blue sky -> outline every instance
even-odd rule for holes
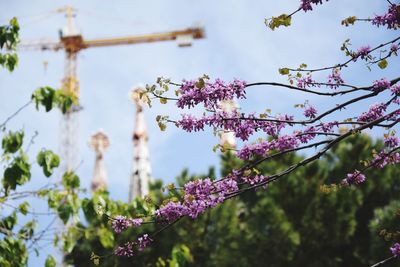
[[[226,80],[240,78],[249,82],[264,81],[284,81],[277,71],[278,67],[287,66],[295,67],[304,62],[316,67],[339,62],[344,58],[339,48],[344,39],[351,38],[354,48],[367,44],[375,45],[394,36],[391,32],[361,24],[347,28],[340,25],[340,20],[351,15],[366,17],[386,11],[386,1],[351,1],[341,0],[331,1],[306,14],[300,13],[293,18],[293,27],[271,31],[263,24],[264,18],[295,10],[299,4],[297,0],[273,1],[219,0],[188,1],[182,0],[154,1],[28,1],[16,0],[12,1],[0,1],[0,23],[4,24],[12,16],[18,16],[21,26],[21,37],[23,41],[46,39],[58,40],[58,30],[66,24],[64,16],[53,11],[68,4],[78,9],[76,20],[78,28],[86,39],[114,37],[179,29],[201,24],[206,30],[206,38],[194,42],[191,48],[179,48],[175,42],[168,42],[87,49],[81,52],[78,58],[78,74],[81,90],[81,103],[85,109],[80,112],[79,144],[80,148],[79,159],[84,161],[77,171],[84,187],[89,188],[94,161],[94,154],[87,145],[90,135],[102,128],[110,139],[111,145],[105,155],[109,179],[109,189],[113,198],[127,201],[130,170],[132,166],[133,147],[131,139],[134,122],[134,107],[128,98],[128,91],[138,84],[152,83],[160,76],[169,77],[176,81],[186,78],[195,78],[205,73],[214,78],[219,77]],[[173,106],[155,105],[153,109],[146,111],[150,140],[150,152],[153,176],[170,182],[185,168],[198,173],[204,172],[212,165],[218,165],[219,157],[211,148],[219,141],[209,133],[187,134],[170,126],[166,132],[160,132],[155,122],[155,115],[168,114],[175,118],[180,113]],[[0,70],[0,122],[28,100],[33,90],[44,85],[59,87],[63,75],[64,53],[60,52],[29,51],[19,53],[20,60],[18,68],[11,74],[4,70]],[[31,151],[31,158],[43,147],[58,151],[60,113],[35,112],[33,105],[9,123],[8,129],[24,129],[28,138],[37,130],[39,134]],[[239,103],[245,110],[261,111],[268,107],[277,112],[294,112],[293,105],[308,99],[319,107],[333,104],[330,98],[319,99],[281,89],[261,87],[249,89],[247,101]],[[368,71],[360,63],[356,69],[342,75],[348,80],[363,86],[380,77],[394,78],[399,65],[398,58],[390,62],[392,67],[382,72]],[[36,167],[32,180],[37,187],[45,180]],[[41,258],[32,262],[34,266]],[[44,61],[49,62],[46,70]]]

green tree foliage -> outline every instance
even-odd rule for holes
[[[43,177],[33,177],[32,166],[36,164],[41,167],[45,178],[53,175],[54,171],[60,164],[60,157],[50,150],[43,149],[36,154],[36,161],[29,160],[28,149],[33,143],[33,137],[29,143],[24,142],[25,133],[21,130],[19,131],[7,130],[7,122],[17,115],[20,111],[32,103],[36,102],[36,108],[44,107],[47,112],[56,107],[63,113],[69,112],[76,99],[60,90],[56,90],[49,87],[41,87],[34,92],[31,100],[0,124],[1,151],[0,164],[1,168],[0,185],[0,266],[9,267],[27,266],[28,256],[32,250],[39,254],[37,247],[43,237],[51,238],[51,234],[48,230],[56,220],[51,223],[43,230],[38,230],[38,218],[41,213],[36,213],[29,203],[34,199],[39,199],[43,202],[47,201],[49,207],[55,211],[55,218],[59,217],[65,224],[72,221],[70,225],[79,220],[78,213],[81,207],[81,201],[78,194],[81,190],[78,176],[73,173],[66,173],[63,177],[61,185],[51,180],[39,180]],[[10,71],[14,70],[18,59],[15,53],[16,46],[19,40],[19,28],[17,20],[13,17],[8,25],[0,26],[0,65]],[[59,236],[56,232],[54,246],[61,240],[63,248],[73,247],[76,239],[73,234],[73,229]],[[26,186],[31,180],[40,185],[39,189],[26,190]],[[45,266],[56,266],[56,260],[50,255],[45,262]]]
[[[64,90],[60,89],[56,90],[48,86],[44,86],[46,87],[41,87],[35,90],[32,95],[32,99],[35,103],[36,108],[38,111],[40,106],[44,107],[46,112],[48,112],[54,108],[54,107],[58,107],[61,111],[64,114],[72,108],[73,104],[77,104],[77,99],[75,95],[69,92],[65,92]]]
[[[17,43],[19,42],[19,30],[20,28],[17,20],[14,16],[10,21],[8,25],[0,26],[0,66],[7,68],[11,73],[16,66],[18,62],[18,57],[15,52]]]
[[[365,266],[389,255],[384,237],[379,235],[381,225],[392,231],[400,224],[393,222],[393,212],[399,212],[398,202],[392,202],[400,192],[399,184],[400,170],[395,167],[388,167],[382,170],[372,169],[366,172],[368,178],[365,184],[359,188],[331,186],[330,184],[344,177],[348,170],[359,168],[363,164],[360,159],[365,158],[372,149],[379,149],[382,145],[380,141],[374,142],[366,135],[358,135],[339,145],[324,158],[287,176],[284,181],[275,183],[255,193],[244,194],[217,207],[194,221],[189,218],[184,218],[171,228],[161,233],[151,247],[129,259],[110,256],[99,259],[100,266],[187,266],[181,263],[175,265],[174,254],[183,243],[190,250],[190,266],[345,266]],[[83,205],[88,225],[80,225],[83,234],[68,257],[69,262],[77,266],[90,266],[89,256],[93,251],[97,255],[111,255],[115,246],[146,232],[155,231],[154,225],[131,229],[125,233],[117,235],[112,232],[108,216],[120,214],[127,216],[136,216],[149,213],[154,205],[174,196],[174,193],[161,194],[162,184],[159,180],[153,184],[149,200],[136,200],[130,204],[112,201],[105,192],[95,194],[93,198],[85,200]],[[259,168],[260,172],[266,174],[278,171],[299,160],[303,156],[292,154],[281,159],[263,163]],[[229,154],[225,154],[222,159],[223,173],[228,173],[231,168],[237,168],[244,164]],[[176,179],[179,187],[189,180],[200,177],[190,175],[185,171]],[[101,203],[101,213],[96,212],[97,203]],[[204,176],[214,177],[212,169],[209,174]],[[175,192],[172,185],[165,187]],[[107,241],[100,239],[104,233]]]

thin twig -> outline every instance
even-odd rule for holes
[[[370,267],[376,267],[381,266],[389,262],[390,262],[395,259],[396,259],[400,258],[396,256],[391,256],[393,257],[390,257],[377,263],[376,263]]]
[[[292,68],[288,68],[289,71],[308,72],[315,72],[333,69],[337,68],[341,68],[346,66],[351,62],[360,57],[359,55],[351,58],[343,63],[340,63],[332,66],[319,68],[311,69],[302,69],[298,68],[296,69]],[[372,53],[374,51],[383,47],[387,45],[395,42],[399,40],[400,40],[400,36],[398,37],[385,43],[379,45],[369,51],[368,54]]]
[[[31,100],[22,106],[15,112],[11,115],[1,124],[0,125],[0,129],[5,127],[6,124],[19,113],[24,109],[30,105],[30,104],[34,102]]]

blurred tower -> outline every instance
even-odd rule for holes
[[[60,40],[63,45],[66,53],[64,69],[64,77],[62,81],[62,88],[64,92],[79,99],[80,90],[77,78],[77,54],[80,49],[77,45],[77,40],[82,40],[82,36],[77,29],[74,21],[76,9],[75,9],[70,6],[66,6],[57,10],[57,12],[65,13],[67,20],[67,26],[60,30]],[[62,173],[73,170],[77,165],[77,161],[79,153],[78,143],[79,145],[79,118],[77,113],[81,110],[79,103],[73,105],[71,109],[64,114],[61,123],[61,129],[60,133],[61,143],[60,152],[62,160],[60,169]]]
[[[224,130],[224,131],[220,136],[220,145],[228,149],[235,149],[236,147],[236,141],[235,134],[231,131]],[[220,109],[225,112],[230,113],[235,111],[238,107],[237,103],[233,100],[225,100],[220,102]]]
[[[144,88],[138,87],[130,92],[130,97],[136,106],[135,123],[133,135],[134,153],[132,173],[131,173],[129,189],[129,195],[128,199],[130,203],[134,198],[139,197],[143,197],[149,193],[149,184],[151,177],[151,169],[149,157],[148,138],[148,134],[144,114],[144,107],[146,104],[140,97],[140,92],[144,92]]]
[[[95,152],[96,157],[92,181],[91,186],[92,192],[96,191],[100,189],[107,189],[107,174],[103,158],[103,154],[105,150],[109,147],[110,143],[108,137],[101,130],[90,137],[89,145]]]

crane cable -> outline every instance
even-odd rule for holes
[[[19,16],[16,16],[19,22],[20,26],[23,26],[21,27],[26,28],[30,26],[38,23],[48,19],[53,16],[57,14],[57,12],[56,10],[52,10],[52,11],[35,14]],[[0,18],[0,25],[7,24],[10,18]]]

